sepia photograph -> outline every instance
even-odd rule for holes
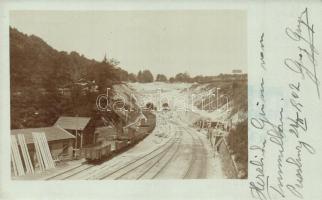
[[[75,10],[10,10],[9,15],[10,81],[10,132],[11,180],[111,180],[232,179],[248,179],[248,123],[247,10]]]

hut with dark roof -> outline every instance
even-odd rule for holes
[[[78,117],[62,116],[60,117],[59,117],[55,124],[55,126],[62,128],[75,136],[76,136],[75,141],[75,149],[82,148],[84,145],[92,143],[95,129],[95,125],[92,124],[94,123],[90,123],[91,119],[92,118],[86,117]]]

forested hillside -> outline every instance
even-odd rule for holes
[[[95,102],[98,92],[106,92],[106,88],[122,81],[127,81],[129,74],[105,58],[102,62],[91,60],[75,52],[68,53],[63,51],[58,51],[49,46],[45,41],[38,37],[33,35],[29,36],[20,32],[14,28],[10,28],[10,76],[11,98],[11,128],[17,128],[51,126],[60,115],[70,115],[89,116],[95,114],[96,111]],[[91,86],[98,87],[93,91]],[[63,89],[69,92],[62,93]]]

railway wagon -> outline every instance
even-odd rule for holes
[[[143,114],[146,116],[146,120],[142,120],[139,125],[135,128],[129,128],[125,130],[124,131],[124,135],[126,135],[122,138],[130,141],[131,144],[135,144],[140,141],[144,139],[147,135],[153,131],[156,125],[156,116],[150,111],[143,111]]]
[[[95,144],[90,145],[83,148],[80,153],[82,157],[86,158],[87,161],[92,162],[100,162],[104,160],[110,156],[114,155],[114,153],[119,153],[134,145],[145,138],[148,134],[152,132],[156,125],[156,116],[150,111],[143,111],[143,114],[146,116],[147,120],[143,121],[139,126],[135,127],[129,127],[123,130],[123,132],[114,137],[110,139],[113,139],[109,142],[113,142],[113,149],[111,148],[112,144],[106,144],[106,142],[102,142]]]
[[[155,129],[150,126],[146,125],[142,125],[140,126],[139,126],[137,130],[138,134],[139,135],[146,134],[147,135],[153,131]]]
[[[109,144],[104,144],[106,145],[93,146],[95,145],[88,146],[81,149],[81,157],[84,157],[87,161],[92,162],[100,161],[105,159],[109,157],[112,153],[111,149],[111,145]]]
[[[133,137],[130,139],[130,143],[133,144],[134,144],[142,140],[148,135],[147,132],[143,131],[145,132],[140,132],[139,129],[140,128],[138,128],[135,133],[135,137]]]
[[[124,140],[125,141],[115,141],[115,151],[121,151],[126,148],[129,144],[128,145],[128,141]]]
[[[134,141],[136,138],[136,130],[132,128],[124,128],[123,131],[123,133],[122,133],[117,136],[117,140],[115,141],[126,141],[132,143],[131,141]]]
[[[140,141],[145,138],[148,134],[148,133],[143,127],[143,130],[140,126],[136,128],[128,128],[124,130],[123,134],[122,134],[118,136],[118,140],[127,141],[129,141],[130,144],[134,144]]]

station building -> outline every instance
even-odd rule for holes
[[[80,149],[85,145],[92,143],[93,139],[93,134],[95,130],[95,126],[94,125],[90,123],[91,118],[87,117],[76,117],[66,116],[62,116],[60,117],[59,117],[54,126],[60,127],[75,136],[75,143],[74,145],[75,149]]]

